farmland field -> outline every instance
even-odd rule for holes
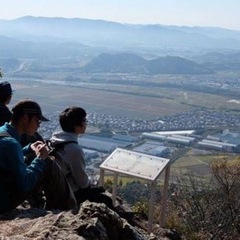
[[[181,174],[190,174],[188,173],[202,177],[206,177],[211,176],[211,163],[214,161],[220,161],[224,159],[228,159],[230,161],[235,161],[237,158],[239,162],[239,160],[238,155],[229,153],[230,154],[224,153],[214,153],[210,151],[208,151],[202,150],[202,154],[198,149],[196,152],[196,149],[192,149],[174,163],[171,168],[171,174],[173,178],[178,175]]]
[[[220,111],[230,109],[229,104],[230,97],[214,94],[207,93],[164,88],[128,85],[121,85],[89,82],[73,83],[46,81],[23,80],[19,81],[15,79],[11,81],[12,85],[15,90],[11,104],[12,105],[17,101],[21,99],[28,98],[38,101],[42,107],[44,114],[51,114],[60,111],[69,106],[80,106],[86,109],[88,113],[94,112],[121,117],[126,117],[132,119],[137,119],[150,120],[159,116],[176,114],[198,109],[212,109],[215,111]],[[208,177],[210,174],[210,169],[209,164],[214,160],[220,159],[221,155],[215,155],[207,151],[192,149],[176,161],[171,168],[171,177],[174,178],[179,174],[185,174],[190,172]],[[233,104],[236,113],[240,108],[240,104]],[[161,174],[160,180],[163,181],[165,174]],[[127,181],[123,180],[124,185]]]
[[[12,83],[13,87],[16,91],[14,94],[11,104],[12,104],[21,99],[29,98],[39,102],[46,113],[47,112],[58,111],[64,109],[66,106],[75,105],[84,107],[89,112],[96,112],[118,116],[122,116],[132,118],[150,119],[162,115],[174,114],[191,110],[191,107],[175,102],[174,100],[156,97],[143,96],[124,93],[118,93],[107,90],[99,90],[80,87],[66,86],[40,83],[27,81],[29,82],[16,82]]]
[[[29,98],[38,101],[42,106],[45,112],[52,112],[61,110],[67,106],[73,105],[82,106],[89,112],[96,112],[116,116],[121,116],[136,119],[150,119],[164,115],[170,115],[198,109],[211,109],[220,111],[225,109],[232,110],[236,112],[240,111],[240,105],[230,101],[231,97],[207,93],[159,87],[126,85],[122,84],[117,85],[113,84],[87,82],[69,83],[62,81],[54,84],[54,81],[46,80],[45,81],[23,80],[19,81],[16,79],[10,81],[15,91],[11,104],[13,104],[20,99]]]

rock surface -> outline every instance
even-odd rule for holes
[[[147,240],[170,239],[174,239],[167,237],[167,231],[161,231],[161,236],[156,236],[152,234],[148,234],[145,230],[135,226],[130,225],[126,220],[122,218],[115,212],[106,207],[104,204],[94,203],[86,201],[81,205],[80,209],[73,211],[61,211],[55,210],[51,211],[47,211],[43,209],[19,208],[11,212],[0,215],[0,240],[27,240],[32,239],[41,240],[45,239],[84,240]]]

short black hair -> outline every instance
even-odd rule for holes
[[[59,116],[59,120],[62,130],[68,132],[74,132],[74,127],[80,126],[84,123],[86,116],[87,115],[85,110],[83,108],[74,106],[72,107],[66,108]]]

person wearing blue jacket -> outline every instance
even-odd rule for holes
[[[52,160],[48,158],[48,149],[44,142],[40,141],[30,144],[22,149],[22,148],[19,142],[21,134],[33,135],[37,130],[40,125],[41,121],[48,121],[42,114],[41,108],[36,102],[29,100],[21,100],[12,109],[12,117],[10,123],[6,123],[0,127],[0,213],[3,213],[12,210],[22,203],[34,189],[40,185],[43,186],[46,198],[46,208],[56,208],[66,210],[75,207],[75,200],[72,196],[71,190],[64,176],[59,168]],[[24,162],[24,154],[31,151],[35,153],[36,157],[28,167]]]

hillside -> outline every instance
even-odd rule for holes
[[[211,52],[201,55],[197,56],[194,60],[200,64],[216,71],[221,70],[239,70],[240,68],[240,51],[237,51],[233,53],[227,53]]]
[[[129,24],[125,24],[100,20],[57,18],[35,17],[27,16],[13,20],[0,20],[0,66],[4,73],[21,72],[24,77],[26,73],[43,72],[55,72],[59,69],[69,72],[106,73],[104,72],[121,73],[160,74],[202,74],[211,73],[218,71],[238,70],[240,65],[240,60],[239,56],[240,48],[240,32],[221,28],[199,27]]]
[[[124,73],[147,74],[208,74],[213,72],[209,70],[208,71],[207,67],[202,67],[201,65],[197,64],[192,61],[179,57],[169,57],[171,56],[164,57],[160,57],[156,59],[152,60],[147,60],[141,57],[134,54],[124,53],[119,54],[102,54],[97,57],[93,59],[87,64],[81,68],[83,72],[94,73],[109,73],[107,72],[116,73]]]

